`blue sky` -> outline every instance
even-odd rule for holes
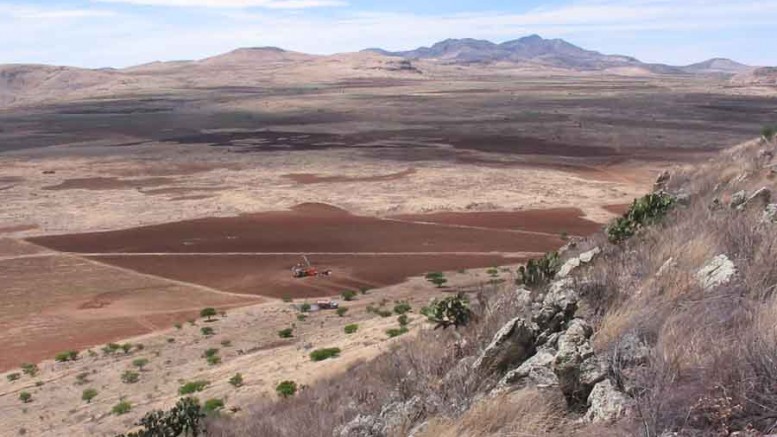
[[[379,47],[396,50],[413,48],[447,38],[474,37],[500,42],[536,33],[548,38],[562,38],[583,47],[609,53],[635,56],[644,61],[677,64],[686,64],[720,56],[755,65],[777,65],[777,0],[488,0],[45,0],[0,0],[0,63],[41,63],[87,67],[121,67],[159,60],[196,59],[247,46],[274,46],[311,53],[325,54]]]

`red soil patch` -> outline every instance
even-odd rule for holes
[[[100,256],[93,259],[140,272],[203,285],[232,292],[273,297],[311,298],[337,295],[346,289],[374,288],[399,283],[412,276],[421,275],[430,271],[448,271],[469,268],[479,268],[523,263],[527,259],[494,255],[471,256],[439,255],[390,255],[386,256],[342,255],[321,255],[309,256],[311,263],[322,269],[331,269],[334,273],[328,277],[293,279],[289,268],[300,261],[300,256],[263,256],[247,255],[219,256],[207,255],[201,256],[169,255],[165,256]]]
[[[494,229],[474,229],[432,224],[424,224],[358,216],[330,206],[318,204],[304,204],[290,211],[260,213],[227,218],[209,218],[115,231],[31,238],[29,241],[61,251],[83,253],[161,253],[328,253],[467,252],[544,252],[558,247],[563,243],[557,235],[564,229],[555,230],[552,236]]]
[[[68,179],[57,185],[49,186],[42,188],[45,190],[69,190],[73,189],[96,190],[108,190],[134,188],[139,188],[164,185],[174,183],[174,179],[162,177],[135,179],[121,179],[113,177],[93,177],[89,178],[82,178]]]
[[[499,229],[507,229],[559,234],[565,232],[574,235],[586,236],[596,232],[601,228],[601,224],[585,219],[583,211],[577,208],[558,208],[554,209],[518,211],[510,212],[497,211],[493,212],[445,212],[426,214],[400,215],[391,217],[402,220]]]
[[[397,180],[401,179],[416,173],[416,169],[409,169],[404,171],[390,174],[365,177],[328,176],[323,176],[315,174],[305,173],[286,174],[281,176],[290,179],[299,184],[333,183],[344,182],[379,182]]]

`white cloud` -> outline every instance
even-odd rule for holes
[[[107,10],[85,9],[66,9],[46,8],[17,5],[0,4],[0,18],[5,15],[13,19],[72,19],[115,16],[115,12]]]
[[[343,0],[93,0],[102,3],[119,3],[150,6],[179,7],[220,8],[239,8],[260,7],[272,9],[302,9],[320,7],[325,7],[346,6],[347,2]]]

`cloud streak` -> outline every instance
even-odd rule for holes
[[[256,7],[272,9],[301,9],[327,7],[336,7],[347,6],[347,2],[343,0],[94,0],[101,3],[116,3],[147,6],[154,6],[187,8],[215,8],[219,9],[240,8],[251,8]]]

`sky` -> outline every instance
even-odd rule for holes
[[[477,38],[501,42],[536,33],[546,38],[562,38],[582,47],[607,53],[634,56],[643,61],[684,65],[714,57],[726,57],[753,65],[777,65],[777,0],[359,0],[0,0],[0,63],[40,63],[94,68],[122,67],[160,60],[200,59],[242,47],[274,46],[314,54],[328,54],[377,47],[393,50],[408,50],[449,38]]]

